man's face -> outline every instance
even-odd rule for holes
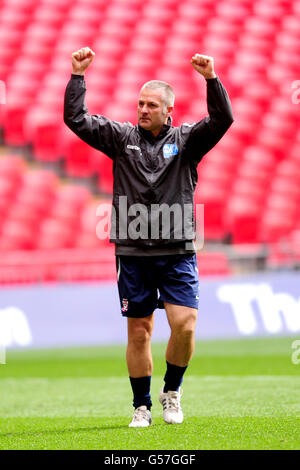
[[[161,128],[167,121],[167,119],[170,115],[174,107],[167,107],[164,96],[164,91],[162,88],[156,89],[144,88],[141,92],[139,97],[138,106],[138,123],[144,130],[152,131],[154,135],[158,134]]]

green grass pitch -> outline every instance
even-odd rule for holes
[[[157,450],[238,449],[300,449],[300,366],[292,363],[292,343],[295,338],[269,338],[197,342],[193,359],[184,378],[182,402],[185,419],[182,425],[168,425],[164,423],[158,396],[165,370],[164,345],[153,344],[154,370],[152,381],[153,425],[145,429],[127,428],[133,414],[132,397],[125,361],[125,346],[33,351],[8,351],[6,364],[0,366],[0,449],[77,449],[134,450],[138,449]]]

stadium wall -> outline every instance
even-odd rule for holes
[[[126,319],[121,316],[116,283],[89,284],[67,284],[2,288],[0,292],[0,344],[8,348],[34,348],[94,345],[126,343]],[[233,338],[255,336],[282,335],[292,335],[300,331],[300,276],[296,273],[287,273],[283,272],[226,279],[206,279],[200,281],[200,299],[199,316],[196,334],[197,339]],[[164,310],[156,310],[153,341],[165,341],[169,335],[169,329]]]

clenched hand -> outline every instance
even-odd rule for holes
[[[213,58],[209,56],[203,55],[197,53],[192,57],[191,62],[192,65],[197,72],[198,72],[206,78],[216,78],[216,75],[214,71],[214,60]]]
[[[84,75],[84,73],[87,68],[91,63],[93,61],[95,54],[89,47],[84,47],[75,52],[72,53],[72,73],[78,75]]]

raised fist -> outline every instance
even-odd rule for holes
[[[72,54],[72,73],[75,74],[80,75],[84,75],[84,73],[87,68],[93,60],[95,55],[95,53],[88,47],[84,47],[73,53]]]
[[[198,72],[206,78],[215,78],[216,76],[215,72],[214,71],[214,60],[213,58],[209,56],[203,55],[197,53],[192,57],[191,62],[192,65],[197,72]]]

